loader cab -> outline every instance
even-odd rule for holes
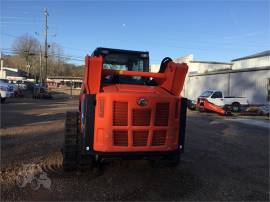
[[[149,72],[149,52],[137,51],[126,50],[106,48],[98,48],[93,52],[92,56],[101,56],[103,59],[103,69],[119,70],[134,71],[138,71]],[[114,76],[110,75],[112,76],[107,76],[102,78],[102,83],[106,85],[107,84],[134,84],[141,85],[145,84],[148,79],[138,76]]]

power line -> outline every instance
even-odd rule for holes
[[[0,33],[3,35],[15,38],[19,38],[19,37],[14,35],[5,33]]]
[[[173,38],[172,38],[167,39],[173,41],[177,42],[173,44],[167,43],[165,44],[166,41],[161,41],[163,42],[149,40],[145,43],[143,44],[148,44],[152,46],[165,47],[175,48],[183,50],[196,51],[211,52],[213,48],[216,49],[225,49],[223,48],[230,49],[236,49],[235,44],[234,46],[227,44],[214,44],[203,42],[196,43],[196,41],[189,42],[189,41],[183,39],[182,45],[178,45],[180,44],[180,42]],[[65,50],[66,49],[74,50],[82,52],[87,53],[88,51],[81,49],[75,48],[68,46],[64,46],[60,45],[61,48],[62,46]],[[10,34],[4,33],[4,35],[7,35],[11,37],[17,37],[15,36]],[[258,45],[255,47],[259,47],[263,48],[265,46]],[[253,46],[247,45],[247,47],[251,47]],[[236,48],[240,49],[243,47],[238,47]],[[121,41],[117,39],[116,41]],[[115,39],[111,39],[114,40],[115,42]],[[121,43],[123,40],[122,38]],[[186,44],[188,45],[183,45]],[[198,47],[193,47],[196,46]]]
[[[267,44],[255,44],[244,42],[244,44],[239,42],[237,43],[239,44],[235,44],[235,42],[227,42],[220,40],[222,41],[209,41],[196,41],[197,39],[188,38],[184,37],[181,37],[181,39],[178,39],[171,37],[165,41],[163,40],[164,43],[160,43],[160,41],[157,41],[149,40],[144,44],[150,44],[156,46],[171,47],[185,49],[190,49],[193,47],[191,46],[196,46],[196,50],[203,50],[208,51],[210,47],[213,48],[227,48],[231,49],[233,46],[235,50],[235,45],[241,44],[241,46],[246,46],[256,48],[268,48]],[[66,49],[74,50],[82,52],[88,52],[85,50],[68,46],[64,46],[60,46]],[[14,35],[6,33],[1,33],[4,35],[12,37],[19,37]],[[120,39],[110,39],[110,41],[123,41],[123,39],[119,40]],[[172,42],[170,43],[166,43],[166,41]],[[180,44],[187,44],[185,45],[178,45]]]
[[[84,58],[79,56],[67,55],[60,54],[48,53],[48,56],[51,56],[63,58],[74,60],[84,61]],[[15,54],[19,54],[20,52],[16,50],[6,48],[2,48],[2,52],[7,53]],[[33,55],[37,55],[40,53],[37,51],[33,51],[31,52],[29,53]]]
[[[62,47],[66,49],[75,50],[83,52],[88,52],[86,50],[75,48],[67,46],[59,45]]]

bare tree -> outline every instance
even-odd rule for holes
[[[48,75],[62,75],[63,70],[64,66],[65,60],[63,57],[64,53],[63,48],[58,44],[54,42],[54,43],[51,44],[49,50],[48,49],[49,54],[48,67]]]
[[[26,64],[26,68],[28,68],[28,73],[31,66],[32,60],[36,54],[37,56],[39,51],[39,46],[40,44],[38,40],[34,37],[28,34],[25,34],[15,40],[13,44],[13,48],[19,56],[25,59]]]
[[[26,56],[28,52],[29,53],[36,53],[38,51],[40,43],[39,42],[36,38],[28,34],[25,34],[16,39],[15,40],[13,44],[13,49],[17,52],[22,56]]]
[[[39,72],[44,70],[40,70],[40,42],[34,37],[28,34],[25,34],[20,37],[16,39],[13,44],[13,48],[16,54],[13,55],[5,56],[6,64],[11,67],[15,67],[28,72],[37,78],[40,75]],[[64,55],[64,51],[60,44],[52,43],[48,49],[48,76],[82,76],[84,70],[83,66],[80,67],[73,64],[67,63],[69,56]],[[44,50],[44,47],[41,46],[41,50]]]

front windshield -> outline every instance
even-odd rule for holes
[[[206,91],[199,96],[201,97],[207,97],[212,96],[210,95],[214,92],[212,91]]]
[[[104,56],[103,69],[121,70],[134,71],[144,71],[145,63],[145,59],[141,57],[140,56],[140,55],[120,53],[112,53]],[[136,84],[143,84],[145,79],[139,76],[115,76],[109,75],[111,76],[106,76],[103,80],[104,83],[117,83]]]

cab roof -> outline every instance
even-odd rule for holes
[[[147,51],[137,51],[131,50],[119,49],[107,48],[103,47],[99,47],[95,49],[92,54],[93,56],[104,55],[105,52],[111,53],[109,52],[118,53],[122,53],[133,54],[137,55],[138,53],[138,55],[143,54],[147,55],[148,58],[149,56],[149,52]]]

